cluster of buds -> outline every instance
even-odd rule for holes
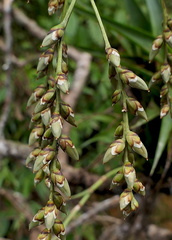
[[[120,196],[120,208],[123,212],[125,216],[128,216],[131,212],[136,210],[139,205],[137,200],[136,200],[134,192],[138,194],[145,195],[145,188],[141,182],[136,178],[136,172],[134,166],[135,158],[134,154],[136,153],[145,158],[148,159],[147,151],[144,145],[137,134],[134,132],[130,131],[128,121],[128,112],[131,112],[131,114],[135,115],[147,120],[147,116],[145,111],[142,105],[134,98],[127,95],[126,87],[128,86],[142,90],[150,91],[147,85],[139,76],[138,77],[135,73],[120,66],[120,57],[118,51],[110,47],[106,49],[107,57],[109,64],[109,77],[114,88],[114,92],[112,96],[112,106],[120,101],[122,102],[123,122],[117,127],[114,134],[116,139],[110,145],[105,154],[103,159],[103,163],[106,163],[114,159],[119,155],[122,155],[123,165],[121,168],[116,174],[113,179],[111,185],[111,189],[116,185],[123,184],[125,183],[127,187]],[[154,43],[154,48],[158,47],[157,46],[157,42]],[[160,36],[158,41],[160,41]]]
[[[43,78],[44,83],[38,86],[31,95],[27,103],[27,107],[34,105],[30,126],[31,132],[29,138],[29,145],[35,147],[26,160],[26,165],[33,168],[35,175],[34,181],[35,185],[39,184],[43,180],[50,192],[49,199],[44,207],[37,212],[29,226],[30,229],[44,223],[45,228],[39,235],[37,239],[40,240],[51,240],[51,236],[56,235],[60,239],[64,239],[65,235],[65,231],[63,223],[59,218],[59,211],[65,213],[65,199],[70,197],[71,194],[68,182],[62,172],[60,163],[58,157],[58,151],[60,147],[68,156],[75,160],[79,160],[79,155],[72,141],[69,137],[62,134],[64,121],[65,121],[72,125],[76,126],[74,117],[74,113],[70,105],[61,100],[61,93],[65,94],[69,93],[67,58],[67,46],[62,41],[65,28],[63,24],[59,24],[51,29],[42,42],[42,47],[48,47],[48,49],[41,54],[37,68],[37,79]],[[52,15],[55,11],[63,6],[65,0],[50,0],[48,10]]]
[[[164,17],[167,18],[164,20],[163,29],[162,35],[159,35],[154,41],[152,45],[152,48],[149,55],[149,61],[151,62],[159,52],[159,51],[164,45],[165,51],[165,55],[163,64],[161,65],[159,70],[153,75],[150,81],[149,86],[151,87],[153,84],[158,83],[162,84],[160,95],[160,103],[161,107],[160,114],[160,118],[162,118],[168,114],[170,111],[171,117],[172,115],[172,56],[168,51],[169,48],[172,48],[172,19]]]

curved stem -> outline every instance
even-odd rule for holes
[[[117,168],[112,170],[106,174],[101,177],[100,178],[97,182],[96,182],[90,187],[86,190],[81,193],[78,194],[72,197],[72,199],[80,197],[82,197],[82,198],[79,202],[72,210],[65,220],[64,223],[65,228],[69,223],[76,215],[79,210],[83,207],[94,191],[100,186],[110,177],[117,173],[120,169],[121,171],[121,167],[119,167]]]
[[[91,3],[93,8],[99,24],[103,37],[105,44],[105,49],[110,48],[111,46],[106,33],[103,23],[100,16],[99,12],[95,3],[94,0],[90,0]]]
[[[65,28],[67,24],[71,15],[73,9],[76,2],[76,0],[72,0],[70,5],[63,20],[61,24],[62,24]]]

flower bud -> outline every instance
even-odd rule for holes
[[[108,61],[115,67],[118,67],[120,64],[120,56],[117,50],[116,49],[109,47],[111,48],[107,48],[106,50],[107,56]]]
[[[147,120],[147,117],[146,112],[145,112],[143,107],[142,106],[136,99],[130,97],[128,98],[127,99],[127,104],[132,114],[137,115],[141,117],[146,120]]]
[[[60,170],[57,168],[53,168],[51,171],[51,181],[58,187],[62,188],[64,185],[65,178],[62,174]]]
[[[121,137],[123,134],[123,127],[121,123],[116,129],[114,135],[116,137]]]
[[[103,159],[103,163],[107,163],[110,160],[114,158],[114,156],[118,155],[119,154],[123,151],[125,147],[125,143],[123,139],[118,139],[114,141],[109,147],[105,154]]]
[[[26,166],[28,167],[30,166],[28,166],[31,161],[34,161],[39,154],[41,150],[40,148],[35,148],[29,155],[26,160]]]
[[[114,105],[115,104],[120,100],[122,91],[119,89],[115,90],[115,91],[112,96],[112,104]]]
[[[121,193],[120,198],[120,210],[124,210],[128,205],[130,205],[131,202],[133,198],[133,194],[131,190],[131,189],[128,188],[126,189]]]
[[[42,137],[43,140],[51,140],[53,135],[52,134],[51,128],[47,128]]]
[[[160,113],[160,117],[161,119],[168,114],[169,110],[170,109],[168,104],[164,104],[161,109]]]
[[[50,0],[48,4],[48,11],[49,15],[51,15],[55,13],[56,11],[62,7],[63,7],[64,3],[65,0]]]
[[[41,47],[47,47],[55,43],[60,39],[61,39],[64,34],[64,27],[60,24],[55,26],[54,26],[43,40]]]
[[[42,100],[39,100],[36,105],[34,109],[34,114],[38,113],[46,109],[47,107],[47,103],[42,104],[41,101]]]
[[[69,85],[66,74],[65,75],[62,71],[62,73],[60,73],[57,75],[56,82],[57,86],[63,93],[68,94],[69,92]]]
[[[56,219],[54,224],[53,227],[53,231],[56,236],[60,239],[61,239],[61,236],[60,235],[64,236],[65,234],[65,229],[63,224],[60,220]]]
[[[169,81],[171,73],[171,68],[169,64],[167,63],[166,63],[162,65],[161,68],[161,75],[163,80],[167,83]]]
[[[131,131],[129,131],[126,136],[127,141],[130,146],[133,150],[134,151],[145,158],[148,159],[148,156],[147,151],[145,147],[141,141],[138,135],[135,133]]]
[[[29,230],[30,230],[35,227],[44,223],[44,208],[43,208],[39,210],[33,218],[29,225]]]
[[[127,84],[132,87],[135,88],[143,90],[147,90],[147,91],[149,90],[145,82],[138,76],[131,71],[126,69],[124,70],[125,69],[121,69],[119,74],[122,81],[126,84]]]
[[[71,158],[75,160],[79,160],[79,156],[77,151],[72,141],[71,140],[68,136],[62,135],[59,141],[59,144],[63,151],[65,151]]]
[[[44,213],[45,225],[47,229],[51,229],[54,223],[56,218],[57,218],[57,209],[53,201],[51,200],[49,200],[46,205],[44,211]]]
[[[36,125],[31,132],[29,138],[29,145],[33,145],[39,138],[41,138],[44,132],[44,128],[42,123],[37,125]]]
[[[172,29],[172,19],[170,17],[167,22],[167,26],[168,26],[171,31]]]
[[[127,185],[128,188],[132,189],[136,178],[136,174],[135,170],[132,165],[129,161],[128,161],[124,163],[123,170],[124,175]]]
[[[53,201],[59,211],[60,210],[62,212],[66,213],[66,212],[65,208],[66,204],[63,198],[60,193],[56,192],[53,192]]]
[[[52,99],[55,95],[55,90],[56,89],[52,88],[50,89],[42,96],[40,104],[43,105],[46,103],[52,102],[51,101]]]
[[[51,179],[48,177],[46,177],[44,183],[45,181],[45,185],[48,187],[46,188],[50,188],[52,184]]]
[[[38,236],[37,240],[51,240],[51,230],[48,230],[47,228],[43,230]]]
[[[161,47],[163,43],[163,39],[162,35],[159,35],[154,41],[152,47],[152,48],[149,55],[149,62],[151,62],[158,53],[160,48],[161,48]]]
[[[60,106],[60,113],[65,120],[69,123],[74,126],[76,126],[74,117],[74,113],[72,109],[69,104],[62,102]]]
[[[156,71],[155,75],[154,73],[149,83],[149,87],[150,87],[155,83],[157,83],[162,80],[161,73],[159,70],[157,73]]]
[[[66,62],[62,60],[62,71],[66,76],[68,73],[68,67]]]
[[[119,171],[118,171],[114,177],[112,181],[112,185],[111,186],[115,185],[119,185],[119,184],[123,183],[124,179],[124,176],[123,169]]]
[[[165,97],[163,96],[167,95],[168,91],[168,88],[166,83],[161,89],[160,92],[160,98]]]
[[[139,206],[138,202],[135,198],[134,195],[131,201],[131,210],[133,211],[137,210],[137,209]]]
[[[39,184],[44,178],[45,175],[43,170],[41,168],[36,174],[34,178],[34,184],[35,186]]]
[[[54,48],[50,48],[42,54],[41,55],[39,59],[38,65],[37,68],[37,72],[39,72],[45,70],[52,60],[53,58],[54,52]]]
[[[35,113],[37,114],[33,113],[32,116],[29,126],[29,129],[31,129],[36,125],[34,124],[38,124],[40,121],[41,117],[41,113],[39,112],[40,113]]]
[[[141,195],[145,196],[145,188],[143,184],[139,181],[137,180],[139,179],[135,179],[134,185],[133,186],[133,190],[137,193],[141,194]]]
[[[47,108],[41,112],[41,116],[43,124],[46,126],[48,126],[50,121],[51,115],[51,113],[50,108]]]
[[[164,34],[165,40],[170,47],[172,48],[172,33],[170,29],[168,28],[167,28],[164,30]]]
[[[53,136],[57,139],[61,136],[63,124],[63,120],[59,113],[58,112],[54,112],[51,117],[50,122],[51,127]]]
[[[71,195],[71,193],[69,185],[67,180],[65,177],[64,184],[64,185],[58,189],[67,197],[70,197]]]

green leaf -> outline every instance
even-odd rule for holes
[[[154,0],[146,0],[146,3],[148,8],[150,19],[152,31],[155,36],[159,35],[161,33],[162,29],[160,26],[162,26],[162,22],[163,18],[162,13],[162,8],[160,4],[160,1]]]
[[[172,128],[172,120],[169,114],[167,116],[162,119],[162,121],[160,131],[158,142],[153,163],[150,174],[152,176],[155,170],[155,168],[156,168],[160,158],[164,150],[170,135]]]
[[[149,23],[141,10],[140,6],[138,6],[138,3],[134,0],[124,0],[124,3],[128,12],[130,22],[132,23],[130,24],[136,27],[140,27],[146,29],[148,29]]]
[[[112,33],[116,34],[116,32],[120,33],[121,35],[125,37],[131,41],[137,45],[135,46],[139,46],[143,49],[148,53],[149,52],[152,45],[152,41],[154,40],[154,37],[148,32],[140,28],[136,28],[131,26],[128,26],[128,24],[123,24],[106,17],[102,15],[102,19],[104,23],[107,27],[109,29],[113,32]],[[87,17],[95,19],[95,15],[94,14],[89,8],[81,6],[78,3],[76,6],[76,10],[83,15]]]

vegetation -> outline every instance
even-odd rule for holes
[[[171,205],[167,204],[170,191],[170,176],[172,153],[172,78],[171,74],[172,34],[172,5],[169,1],[151,0],[96,1],[56,0],[45,1],[39,0],[28,3],[21,1],[4,0],[0,7],[2,24],[0,30],[3,36],[0,40],[1,62],[2,66],[0,96],[1,111],[0,126],[0,154],[1,158],[0,169],[0,201],[1,205],[0,218],[3,226],[0,230],[0,239],[41,239],[52,240],[65,238],[65,228],[69,239],[79,238],[84,239],[135,239],[135,235],[141,239],[154,239],[162,234],[161,228],[166,220],[171,221],[172,217],[169,210],[164,217],[164,213]],[[162,210],[156,202],[162,199],[161,194],[165,192]],[[163,239],[167,239],[172,235],[171,231],[166,231]],[[155,224],[156,234],[151,230],[151,223]]]

